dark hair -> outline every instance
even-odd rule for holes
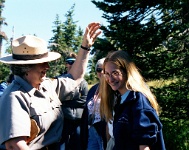
[[[71,58],[75,58],[75,60],[77,56],[78,55],[73,52],[72,52],[68,54],[66,58],[67,59]]]
[[[20,65],[16,64],[11,64],[10,67],[13,75],[17,75],[21,77],[22,77],[34,66],[36,65],[34,64],[20,64],[22,65],[18,64]]]

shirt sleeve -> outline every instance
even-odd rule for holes
[[[3,143],[9,139],[21,136],[30,136],[30,122],[29,109],[26,102],[25,101],[20,95],[20,93],[16,92],[18,93],[8,93],[4,95],[0,98],[5,98],[7,100],[3,100],[1,99],[0,104],[1,102],[0,109],[0,123],[1,121],[0,130],[0,143]],[[7,115],[4,115],[5,114]]]
[[[79,95],[76,82],[74,82],[76,81],[72,79],[67,77],[68,78],[63,77],[59,77],[59,78],[56,79],[58,80],[53,80],[55,85],[56,85],[56,92],[58,96],[61,101],[71,100],[75,97],[78,97]]]
[[[80,103],[83,108],[84,106],[85,105],[88,92],[88,82],[87,84],[86,80],[83,80],[80,85],[79,89],[79,93],[80,93],[78,102]]]
[[[157,138],[158,132],[160,132],[162,129],[162,125],[156,112],[151,106],[146,98],[142,97],[144,98],[138,102],[133,108],[136,108],[132,111],[133,113],[133,132],[132,137],[137,144],[138,142],[138,145],[152,145],[157,142]]]

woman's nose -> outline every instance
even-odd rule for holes
[[[114,78],[111,74],[108,79],[110,81],[108,82],[113,82],[114,80]]]

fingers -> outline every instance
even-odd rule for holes
[[[89,32],[89,33],[91,39],[95,33],[96,35],[96,31],[100,28],[100,23],[92,23],[91,25],[90,23]]]
[[[83,46],[89,47],[93,45],[94,43],[94,42],[99,34],[101,34],[101,31],[97,31],[101,26],[99,22],[93,22],[89,24],[86,28],[85,33],[83,39],[83,43],[82,41]]]
[[[96,22],[92,22],[94,23],[91,23],[86,27],[85,34],[88,34],[89,32],[90,35],[94,33],[96,30],[100,28],[100,23]],[[95,31],[94,32],[94,30],[95,30]]]
[[[101,31],[96,32],[100,27],[100,23],[93,23],[88,26],[90,26],[89,31],[89,39],[90,37],[92,44],[94,42],[99,34],[101,34]]]
[[[101,31],[97,31],[99,32],[95,33],[93,39],[95,40],[98,36],[99,35],[101,34]]]
[[[95,25],[100,25],[100,23],[98,22],[93,22],[89,24],[88,27],[90,28]]]

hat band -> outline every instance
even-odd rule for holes
[[[48,57],[48,52],[47,52],[43,54],[33,55],[21,55],[13,54],[12,58],[13,56],[13,59],[22,60],[31,60],[40,59],[46,57]]]

